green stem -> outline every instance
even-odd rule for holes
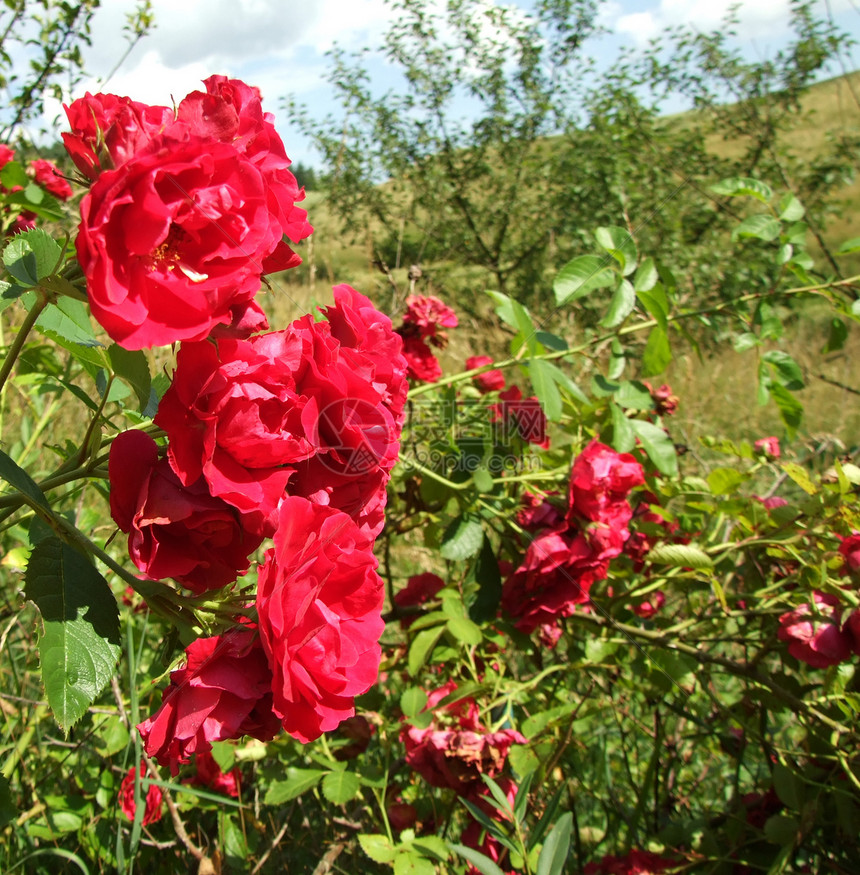
[[[12,343],[0,368],[0,391],[2,391],[27,338],[28,334],[48,303],[48,297],[40,288],[37,292],[36,301],[28,312]]]

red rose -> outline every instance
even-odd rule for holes
[[[815,668],[822,668],[838,664],[848,659],[852,652],[854,640],[851,631],[840,628],[841,606],[836,596],[813,591],[814,607],[804,603],[794,610],[779,616],[778,639],[789,642],[788,650],[791,655]]]
[[[436,707],[439,701],[457,689],[455,682],[450,682],[429,696],[425,710],[434,710],[434,720],[428,728],[420,729],[407,724],[401,731],[401,737],[406,749],[406,762],[433,786],[450,788],[463,795],[482,787],[481,773],[495,778],[504,767],[509,750],[513,744],[525,744],[528,740],[515,730],[509,729],[492,732],[480,722],[477,706],[473,699],[467,697],[442,708]]]
[[[262,539],[245,531],[236,509],[210,494],[204,479],[200,478],[189,486],[183,486],[166,459],[160,459],[156,442],[142,431],[132,430],[118,435],[112,444],[109,465],[111,515],[122,531],[129,533],[129,554],[137,568],[151,579],[173,578],[197,593],[226,586],[249,568],[248,555],[258,547]]]
[[[230,309],[230,322],[214,326],[210,333],[210,338],[223,338],[246,339],[252,335],[266,330],[270,327],[265,313],[255,300],[251,300],[234,305]]]
[[[647,599],[635,605],[632,609],[634,613],[641,618],[646,619],[653,617],[665,604],[665,595],[662,590],[657,590]]]
[[[523,561],[503,585],[501,604],[505,611],[516,620],[516,627],[527,634],[537,628],[573,613],[577,606],[589,602],[589,591],[594,582],[604,579],[608,575],[609,561],[620,554],[628,534],[626,529],[615,529],[597,522],[584,531],[563,527],[548,531],[534,539],[528,547]]]
[[[544,528],[554,528],[563,522],[563,516],[556,506],[544,497],[525,491],[521,497],[521,507],[517,512],[516,519],[518,525],[527,530],[534,531]]]
[[[579,454],[574,463],[570,479],[568,519],[574,520],[578,518],[607,524],[617,529],[625,528],[632,516],[632,510],[626,498],[633,489],[644,484],[644,472],[641,465],[629,454],[621,454],[594,440]]]
[[[307,212],[294,204],[306,196],[289,169],[291,162],[275,129],[272,114],[263,113],[260,92],[241,81],[215,75],[205,80],[206,92],[194,92],[185,97],[177,109],[178,120],[187,125],[192,134],[230,144],[259,170],[265,180],[271,224],[280,234],[297,243],[311,234],[313,229],[307,221]],[[285,270],[298,264],[300,260],[282,239],[277,248],[267,259],[263,266],[263,273]]]
[[[54,163],[45,159],[34,159],[30,164],[36,183],[59,199],[64,201],[69,199],[74,194],[69,183],[62,175]]]
[[[660,875],[668,869],[677,866],[679,861],[659,856],[651,852],[634,849],[624,856],[605,855],[599,862],[593,862],[586,865],[583,871],[584,875]]]
[[[545,449],[549,448],[550,442],[547,433],[547,420],[537,397],[524,398],[518,386],[512,386],[499,394],[499,403],[491,406],[491,421],[504,423],[507,438],[516,433],[524,440]]]
[[[101,174],[81,203],[81,222],[76,244],[79,263],[86,276],[91,308],[95,317],[113,339],[130,350],[204,338],[216,324],[232,321],[231,308],[251,300],[259,289],[264,260],[280,245],[281,231],[270,224],[267,183],[257,168],[230,145],[191,137],[174,125],[118,168]]]
[[[150,141],[174,120],[174,111],[167,107],[145,105],[117,95],[89,93],[64,108],[72,130],[62,134],[65,147],[76,166],[85,177],[95,182],[102,171],[119,167],[148,145]]]
[[[196,772],[186,783],[206,787],[214,792],[221,793],[237,798],[239,794],[239,788],[241,777],[239,767],[234,768],[224,773],[210,752],[203,751],[195,755],[194,762]]]
[[[410,576],[405,587],[394,595],[394,602],[399,607],[405,607],[421,605],[434,598],[445,585],[445,581],[435,573],[427,572],[421,574]]]
[[[423,382],[436,382],[442,375],[441,365],[426,342],[417,336],[405,336],[403,342],[403,355],[407,363],[407,373],[409,378],[415,380]]]
[[[361,347],[344,347],[333,334],[331,325],[308,316],[293,323],[287,330],[258,335],[247,340],[221,340],[216,343],[182,344],[172,385],[162,400],[155,420],[170,436],[169,461],[183,483],[190,483],[203,474],[212,492],[246,514],[245,525],[267,535],[273,533],[276,505],[286,491],[344,511],[375,536],[381,528],[387,478],[398,456],[402,420],[403,376],[395,362],[379,369]]]
[[[0,169],[13,160],[16,152],[6,144],[0,144]]]
[[[121,782],[119,797],[120,806],[123,812],[130,821],[134,821],[136,812],[135,799],[135,785],[137,778],[137,768],[132,766]],[[145,826],[157,821],[161,818],[163,805],[163,790],[155,784],[150,784],[147,790],[145,798],[145,811],[141,823]],[[145,773],[146,769],[145,763],[141,760],[140,767],[141,776]]]
[[[36,227],[37,214],[31,211],[25,210],[16,217],[7,234],[13,234],[28,231]]]
[[[169,768],[174,776],[178,774],[179,764],[187,762],[192,754],[210,751],[212,742],[250,735],[264,742],[273,738],[281,726],[272,711],[272,674],[257,631],[250,626],[236,626],[219,636],[198,639],[186,648],[187,665],[170,673],[170,685],[163,692],[161,708],[138,726],[147,754]]]
[[[838,551],[844,558],[844,562],[842,573],[854,575],[860,573],[860,532],[853,532],[851,535],[841,539],[840,545]]]
[[[754,443],[755,449],[761,453],[767,458],[771,460],[775,460],[780,458],[781,452],[778,438],[774,436],[757,439]]]
[[[436,297],[430,296],[413,295],[406,298],[406,311],[403,318],[403,326],[412,326],[422,339],[431,338],[442,339],[443,344],[448,338],[439,330],[440,327],[455,327],[459,324],[455,312]]]
[[[472,378],[475,385],[484,393],[504,389],[506,381],[503,372],[497,369],[492,369],[476,375]],[[467,358],[465,365],[467,370],[484,367],[493,363],[493,359],[488,356],[474,356]]]
[[[382,580],[376,572],[377,562],[372,552],[372,538],[363,533],[347,514],[295,497],[287,497],[279,507],[273,548],[267,551],[265,564],[260,568],[256,603],[261,637],[273,673],[274,709],[286,731],[303,742],[313,740],[354,714],[354,697],[366,691],[376,681],[381,653],[378,641],[384,627],[381,614],[384,596]]]

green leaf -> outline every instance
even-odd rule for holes
[[[697,570],[704,570],[712,568],[714,563],[710,556],[697,546],[689,544],[661,544],[654,547],[645,557],[647,561],[653,564],[666,565],[672,567],[688,567]]]
[[[860,237],[855,237],[843,242],[837,250],[837,254],[847,254],[860,251]]]
[[[504,875],[503,870],[494,862],[488,857],[476,850],[461,844],[451,843],[451,848],[458,854],[463,857],[473,865],[483,875]]]
[[[498,563],[490,540],[485,536],[483,540],[482,547],[472,568],[470,576],[478,585],[478,592],[477,597],[469,609],[469,615],[472,620],[477,623],[489,621],[496,616],[501,598],[502,582]]]
[[[795,195],[791,193],[786,193],[779,201],[778,209],[779,219],[788,222],[795,222],[802,218],[805,212],[804,207]]]
[[[769,215],[754,215],[746,218],[733,230],[732,235],[733,240],[739,237],[750,237],[760,239],[768,242],[776,239],[781,234],[782,226],[777,219]]]
[[[668,324],[667,319],[670,308],[669,300],[665,289],[662,285],[658,283],[648,290],[637,290],[637,298],[649,314],[656,320],[658,324],[663,330],[668,331]]]
[[[762,354],[762,359],[771,365],[778,380],[786,389],[793,390],[803,389],[805,385],[801,368],[789,354],[779,350],[772,350]]]
[[[443,535],[440,551],[443,558],[451,560],[462,560],[473,556],[480,550],[483,540],[483,530],[479,521],[467,515],[460,515],[450,522]]]
[[[449,632],[460,642],[468,646],[477,646],[483,639],[483,635],[479,626],[467,617],[463,616],[449,618],[446,625]]]
[[[740,485],[750,478],[748,474],[740,472],[736,469],[728,467],[716,467],[708,474],[707,481],[712,494],[717,495],[734,494]]]
[[[622,274],[626,276],[635,270],[638,257],[638,251],[634,239],[626,229],[617,226],[597,227],[595,234],[595,238],[598,245],[614,258],[621,265]]]
[[[621,324],[633,310],[636,304],[636,294],[633,286],[627,279],[623,279],[617,284],[609,309],[599,325],[609,328],[614,328]]]
[[[400,706],[403,713],[406,718],[412,718],[424,709],[428,701],[428,697],[425,691],[418,687],[413,687],[404,691],[400,698]]]
[[[631,427],[641,443],[651,461],[662,474],[675,478],[678,474],[677,454],[671,438],[664,429],[650,422],[642,420],[630,420]]]
[[[548,835],[539,856],[537,867],[537,875],[563,875],[570,847],[572,830],[572,812],[566,812],[555,824]]]
[[[780,465],[781,469],[802,489],[809,495],[816,495],[818,491],[818,487],[814,484],[805,468],[793,462],[785,462]]]
[[[82,555],[56,538],[41,540],[33,549],[25,575],[25,595],[38,606],[43,622],[43,633],[39,640],[42,675],[48,702],[60,727],[67,733],[70,727],[80,719],[112,677],[120,650],[120,626],[116,601],[106,581]]]
[[[731,196],[749,196],[755,198],[764,203],[768,203],[773,196],[772,189],[766,184],[756,179],[747,177],[731,177],[710,186],[710,190],[718,195]]]
[[[639,266],[633,280],[634,289],[638,292],[651,290],[660,278],[653,257],[646,257]]]
[[[286,780],[272,782],[265,793],[264,803],[268,805],[279,805],[296,798],[317,786],[324,776],[329,774],[329,770],[311,769],[301,769],[293,767],[288,767]]]
[[[590,255],[585,255],[575,258],[562,267],[555,279],[553,287],[556,303],[560,306],[585,296],[595,289],[613,285],[616,280],[615,272],[611,267],[607,258]]]
[[[435,875],[437,870],[434,864],[419,854],[413,853],[410,847],[400,846],[394,861],[394,875]]]
[[[787,388],[778,384],[774,384],[769,387],[770,395],[777,407],[786,429],[787,436],[792,439],[796,436],[797,430],[801,425],[803,414],[803,405]]]
[[[620,385],[615,396],[615,402],[625,409],[642,410],[650,410],[655,406],[650,392],[646,386],[638,381],[624,381]]]
[[[610,404],[613,432],[612,446],[618,452],[622,453],[631,451],[635,445],[636,437],[630,421],[620,406],[614,403]]]
[[[41,229],[33,229],[12,238],[3,251],[3,261],[9,273],[23,286],[32,286],[55,272],[62,255],[62,249],[47,232]]]
[[[415,678],[421,673],[421,669],[428,663],[432,652],[444,630],[443,625],[423,630],[416,635],[409,648],[408,661],[408,670],[411,677]]]
[[[45,496],[32,478],[7,455],[0,450],[0,477],[8,483],[27,499],[27,504],[34,508],[39,508],[50,513],[50,506]]]
[[[360,789],[360,780],[354,772],[338,770],[331,772],[324,777],[322,783],[322,794],[328,801],[338,805],[343,805],[355,798],[358,794]]]
[[[447,861],[450,857],[450,852],[448,847],[444,840],[434,835],[426,835],[414,839],[412,843],[414,847],[419,849],[424,853],[441,861]]]
[[[848,329],[844,322],[838,317],[833,317],[830,324],[828,339],[821,351],[822,356],[843,349],[848,336]]]
[[[556,383],[555,376],[549,363],[540,359],[534,359],[528,362],[529,376],[536,395],[543,411],[549,421],[557,422],[561,419],[562,409],[562,401]]]
[[[21,187],[24,188],[31,182],[23,165],[16,161],[13,161],[6,164],[0,171],[0,182],[5,188],[10,189]]]
[[[93,379],[101,368],[109,368],[110,364],[104,347],[94,337],[87,307],[84,303],[72,298],[65,297],[46,307],[35,324],[45,335],[70,352],[83,366]]]
[[[642,354],[642,365],[641,372],[644,377],[655,376],[664,372],[673,359],[667,331],[662,326],[656,325],[651,331]]]
[[[379,834],[359,834],[358,839],[364,853],[371,859],[379,863],[390,863],[395,859],[396,852],[387,836]]]
[[[114,373],[128,384],[136,394],[139,404],[139,410],[143,411],[147,406],[150,399],[151,379],[148,362],[146,356],[142,350],[130,351],[115,343],[108,348],[108,355]]]

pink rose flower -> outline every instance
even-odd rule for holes
[[[425,710],[434,710],[434,720],[428,728],[420,729],[407,724],[401,731],[401,737],[406,749],[406,762],[433,786],[451,788],[462,796],[482,786],[481,773],[495,778],[504,767],[509,750],[513,744],[525,744],[528,740],[520,733],[511,729],[492,732],[480,722],[477,706],[472,698],[467,697],[445,707],[437,707],[439,701],[457,689],[456,683],[452,681],[430,694]]]
[[[46,159],[34,159],[30,164],[30,168],[33,173],[36,183],[59,199],[64,201],[69,199],[74,194],[69,183],[61,174],[59,170],[53,162]]]
[[[241,780],[241,773],[237,766],[226,773],[222,771],[220,767],[210,752],[203,751],[197,754],[194,759],[194,764],[196,771],[194,775],[185,781],[185,783],[205,787],[217,793],[221,793],[235,798],[239,797],[239,788]]]
[[[261,637],[273,675],[273,708],[286,731],[303,742],[313,740],[354,714],[354,697],[367,691],[376,679],[382,653],[378,641],[384,627],[381,613],[384,597],[383,582],[376,572],[377,562],[372,552],[373,541],[345,513],[312,503],[301,497],[286,497],[279,506],[274,542],[259,573],[256,604]]]
[[[248,570],[248,555],[258,548],[262,538],[246,531],[235,508],[210,494],[205,481],[201,478],[184,487],[165,458],[160,459],[156,442],[142,431],[132,430],[116,436],[111,448],[109,466],[111,515],[122,531],[129,533],[128,547],[130,556],[138,570],[153,580],[173,578],[197,593],[226,586]]]
[[[793,611],[785,613],[779,617],[778,639],[789,643],[788,652],[796,658],[815,668],[823,668],[843,662],[851,655],[854,641],[851,632],[840,627],[841,605],[837,597],[817,591],[813,591],[814,607],[804,603]]]
[[[0,170],[15,158],[15,151],[6,144],[0,144]]]
[[[844,558],[843,573],[854,575],[860,573],[860,532],[852,532],[852,534],[846,537],[841,539],[838,551]]]
[[[642,466],[629,454],[621,454],[593,439],[575,460],[570,477],[568,518],[572,520],[581,519],[604,523],[618,530],[626,527],[632,516],[632,510],[626,498],[633,489],[644,484],[644,472]]]
[[[271,740],[280,729],[279,721],[272,711],[272,674],[256,628],[243,625],[231,628],[219,636],[198,639],[186,647],[186,666],[171,672],[169,685],[163,692],[162,703],[156,714],[138,725],[146,752],[163,766],[169,766],[172,775],[178,774],[180,764],[188,762],[192,754],[212,751],[210,743],[249,735],[263,741]]]
[[[781,452],[778,438],[774,436],[771,436],[759,439],[754,442],[755,449],[767,457],[768,459],[775,460],[780,458]]]
[[[134,790],[137,773],[137,768],[132,766],[121,782],[119,794],[119,800],[121,809],[129,821],[134,821],[136,811]],[[163,809],[163,791],[159,786],[151,784],[146,791],[145,800],[145,811],[141,822],[144,827],[161,819]],[[140,774],[144,775],[146,771],[145,763],[141,760],[140,767]]]
[[[524,398],[518,386],[512,386],[499,393],[499,402],[491,406],[491,421],[503,423],[506,439],[517,433],[522,440],[545,449],[549,448],[550,442],[547,433],[547,420],[539,401],[535,396]]]
[[[475,385],[479,388],[481,392],[485,393],[504,389],[506,381],[503,372],[498,369],[492,369],[476,375],[472,378]],[[493,359],[488,356],[475,356],[467,358],[465,365],[466,369],[469,370],[489,365],[493,363]]]

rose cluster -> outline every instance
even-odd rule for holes
[[[160,402],[153,423],[168,437],[164,448],[142,429],[125,432],[114,438],[109,461],[111,514],[128,539],[129,555],[140,573],[151,580],[171,578],[197,595],[230,586],[250,569],[252,556],[268,537],[273,541],[258,569],[256,595],[238,598],[233,627],[187,645],[184,664],[172,672],[159,711],[138,726],[147,752],[174,773],[194,755],[208,755],[212,742],[248,735],[268,741],[282,728],[302,741],[312,740],[354,714],[354,699],[376,679],[381,653],[383,588],[372,546],[383,525],[387,483],[397,458],[408,384],[401,337],[364,296],[347,285],[338,286],[322,321],[307,315],[280,331],[271,331],[255,298],[264,275],[299,263],[290,246],[312,232],[282,143],[255,88],[215,75],[173,109],[142,104],[114,95],[88,95],[66,109],[73,130],[63,138],[74,163],[92,185],[82,201],[77,250],[93,314],[115,341],[130,350],[179,342],[172,382]]]
[[[503,584],[502,607],[515,621],[517,628],[528,634],[542,626],[549,642],[556,641],[560,632],[556,621],[573,613],[578,605],[588,604],[590,588],[595,582],[606,578],[610,561],[621,553],[630,535],[628,528],[633,512],[628,497],[632,490],[644,484],[644,472],[641,465],[629,454],[621,454],[594,440],[574,460],[569,485],[567,507],[563,511],[550,502],[532,502],[519,516],[520,525],[535,533],[521,562]]]
[[[206,91],[189,93],[176,108],[150,106],[111,94],[86,95],[65,108],[72,129],[62,137],[76,168],[92,183],[81,204],[81,220],[76,244],[78,260],[85,275],[92,314],[116,342],[131,350],[167,344],[180,340],[204,340],[215,327],[248,324],[264,327],[263,313],[253,301],[264,274],[285,270],[301,262],[286,241],[298,242],[312,232],[305,211],[294,205],[305,196],[289,169],[290,162],[270,114],[263,113],[260,92],[240,81],[214,75],[205,81]]]
[[[11,203],[2,210],[2,224],[7,235],[26,231],[35,227],[37,214],[31,210],[19,208],[28,201],[17,193],[25,191],[22,184],[11,184],[9,188],[0,184],[0,193],[9,197]],[[64,178],[55,164],[48,159],[34,159],[29,162],[27,174],[35,184],[61,201],[65,201],[72,197],[73,191],[68,181]],[[0,144],[0,170],[15,160],[15,151],[6,144]]]
[[[442,373],[440,364],[433,352],[433,347],[442,349],[448,344],[447,333],[440,329],[458,326],[458,319],[453,310],[435,296],[410,295],[406,300],[406,309],[401,326],[397,330],[403,339],[403,353],[408,363],[408,376],[412,379],[424,382],[434,382],[440,378]]]

